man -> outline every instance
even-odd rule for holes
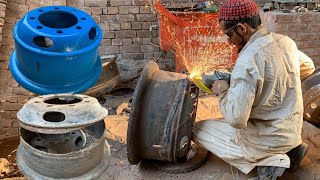
[[[207,120],[196,123],[193,131],[195,141],[244,173],[249,173],[254,167],[258,166],[258,179],[275,179],[283,173],[285,169],[295,170],[307,152],[308,146],[302,142],[301,135],[303,116],[303,105],[300,78],[310,75],[314,70],[314,65],[311,59],[299,50],[293,40],[288,37],[279,34],[273,33],[262,27],[257,4],[251,0],[228,0],[220,8],[220,26],[222,30],[239,49],[239,54],[231,74],[230,87],[227,81],[215,81],[212,89],[218,96],[220,110],[224,116],[224,120]]]

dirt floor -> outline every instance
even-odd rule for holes
[[[118,115],[108,116],[105,121],[108,131],[108,141],[111,146],[112,154],[111,164],[107,170],[100,179],[119,179],[123,180],[130,179],[194,179],[212,180],[215,179],[220,180],[241,179],[247,179],[256,175],[254,169],[250,174],[246,175],[237,170],[212,154],[210,154],[209,159],[204,165],[195,171],[183,174],[170,174],[162,172],[151,166],[151,164],[147,162],[143,162],[133,166],[129,164],[126,158],[126,134],[128,117],[128,113],[124,111]],[[286,173],[279,179],[302,180],[320,179],[320,129],[315,127],[305,121],[303,132],[304,142],[308,143],[310,147],[307,157],[302,161],[301,166],[297,172],[293,173]],[[196,122],[207,119],[216,119],[222,117],[217,106],[217,99],[212,96],[201,96],[199,99]]]
[[[126,180],[173,179],[218,180],[246,179],[255,176],[255,168],[250,174],[246,175],[237,170],[212,154],[209,154],[209,158],[207,162],[197,170],[183,174],[170,174],[161,171],[152,166],[150,162],[144,161],[136,165],[130,165],[127,159],[126,139],[128,120],[130,113],[130,105],[132,100],[133,90],[136,82],[128,83],[131,79],[122,77],[133,77],[132,73],[136,74],[140,72],[145,63],[139,63],[135,66],[124,61],[122,64],[118,64],[121,70],[121,78],[120,82],[126,82],[126,86],[119,85],[114,91],[99,98],[98,99],[101,105],[108,109],[109,115],[105,120],[107,132],[107,140],[110,146],[112,155],[109,166],[99,180],[112,179]],[[297,172],[293,173],[286,173],[279,179],[302,180],[320,180],[320,129],[304,121],[302,136],[303,136],[303,141],[309,144],[309,152],[306,158],[302,161],[301,166]],[[18,137],[14,137],[6,140],[0,140],[0,179],[25,179],[15,164],[15,154],[19,141]],[[198,104],[196,121],[211,119],[223,118],[219,111],[218,104],[216,97],[204,94],[200,94]]]

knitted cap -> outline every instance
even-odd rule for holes
[[[225,21],[236,20],[240,20],[246,18],[250,18],[255,15],[259,14],[258,6],[254,1],[250,0],[227,0],[224,4],[220,6],[220,10],[219,15],[220,15],[220,19]]]

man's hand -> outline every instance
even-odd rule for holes
[[[213,94],[217,95],[217,96],[221,94],[223,92],[228,90],[229,88],[229,83],[225,80],[218,80],[214,81],[214,82],[212,86]]]

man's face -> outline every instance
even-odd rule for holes
[[[246,43],[243,36],[238,31],[238,24],[235,25],[229,28],[225,28],[225,21],[221,20],[223,21],[220,21],[220,27],[225,34],[229,37],[229,42],[235,44],[238,48],[239,53],[245,45]]]

